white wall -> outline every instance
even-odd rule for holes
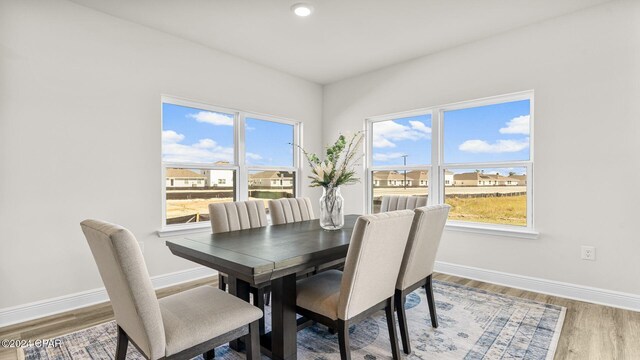
[[[535,225],[541,235],[539,239],[531,240],[453,232],[445,233],[437,260],[463,265],[631,293],[639,294],[640,237],[637,233],[640,174],[640,3],[636,1],[620,1],[565,16],[326,86],[324,90],[324,139],[331,139],[347,127],[354,131],[362,129],[365,117],[533,89],[535,90]],[[348,212],[362,212],[364,191],[361,184],[356,191],[343,191]],[[597,246],[597,260],[593,262],[580,260],[580,244]]]
[[[155,232],[161,224],[160,133],[160,93],[226,106],[302,120],[305,125],[305,145],[316,152],[325,141],[333,140],[339,131],[362,129],[364,117],[530,89],[536,91],[535,224],[541,235],[537,241],[446,232],[439,256],[441,261],[639,294],[640,241],[635,233],[640,177],[640,6],[635,1],[611,3],[327,86],[323,94],[320,86],[65,1],[1,0],[0,11],[0,309],[103,286],[78,224],[83,218],[101,218],[128,226],[145,244],[145,256],[151,275],[165,274],[195,266],[171,255]],[[363,189],[360,184],[343,192],[349,213],[363,212]],[[579,261],[580,244],[597,246],[597,262]],[[315,199],[320,195],[303,186],[303,194]]]
[[[64,1],[56,0],[37,1],[1,0],[0,5],[0,309],[12,306],[101,287],[102,283],[78,223],[85,218],[105,219],[129,227],[145,244],[145,260],[152,276],[194,267],[193,263],[174,257],[154,232],[161,226],[160,95],[167,94],[223,106],[297,119],[304,122],[306,146],[317,152],[322,144],[315,134],[320,134],[322,91],[320,86],[204,47]],[[303,186],[303,194],[310,195]]]

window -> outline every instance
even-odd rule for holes
[[[299,137],[301,125],[297,122],[228,109],[167,97],[162,97],[162,159],[164,174],[163,196],[164,200],[163,227],[175,225],[202,227],[209,226],[208,204],[216,202],[229,202],[254,198],[266,199],[295,196],[299,154],[295,145],[300,143]],[[269,183],[258,189],[254,189],[255,182],[263,180],[260,173],[277,173],[274,178],[278,183]]]
[[[533,160],[532,140],[533,112],[533,92],[525,92],[516,94],[435,107],[403,114],[376,117],[366,120],[369,133],[367,166],[369,179],[368,200],[371,212],[378,212],[381,195],[394,194],[427,196],[429,204],[446,203],[452,206],[448,225],[462,225],[469,227],[533,230],[532,178]],[[394,185],[394,180],[401,185],[401,189]],[[420,178],[412,175],[421,172]],[[405,173],[412,174],[405,179]]]
[[[371,212],[379,212],[382,195],[411,195],[428,197],[428,180],[431,169],[431,113],[409,114],[405,116],[386,118],[371,123],[370,138],[370,164],[369,179],[372,205]]]
[[[246,161],[249,177],[249,186],[248,190],[250,199],[262,199],[268,212],[268,200],[286,197],[295,197],[296,169],[295,165],[297,150],[293,146],[295,135],[295,125],[272,121],[271,119],[250,117],[246,119]]]

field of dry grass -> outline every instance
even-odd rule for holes
[[[208,206],[211,203],[221,203],[234,201],[234,198],[215,198],[211,199],[199,199],[177,200],[166,200],[166,217],[169,219],[183,216],[200,214],[201,215],[209,213]],[[268,199],[251,198],[248,200],[263,200],[266,209],[268,205]]]
[[[527,222],[526,217],[527,208],[525,195],[519,196],[487,197],[468,198],[448,197],[445,202],[453,207],[449,215],[449,220],[456,220],[497,224],[504,224],[526,226]]]

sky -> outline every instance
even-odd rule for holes
[[[431,115],[427,114],[393,120],[377,122],[373,123],[372,140],[373,149],[372,154],[374,166],[397,165],[403,165],[404,160],[402,155],[407,155],[406,160],[406,165],[422,165],[431,163]]]
[[[530,126],[529,122],[530,108],[529,100],[518,101],[444,112],[444,163],[523,161],[529,160],[529,138]],[[403,165],[402,155],[407,155],[407,165],[431,164],[431,115],[418,116],[374,123],[373,128],[373,166]]]
[[[246,161],[248,165],[264,165],[287,166],[293,166],[293,148],[291,144],[294,138],[294,126],[286,124],[271,122],[257,119],[247,118],[245,121],[245,133],[247,157]],[[259,157],[251,156],[256,153]]]
[[[233,164],[234,120],[233,115],[164,103],[163,108],[163,127],[162,131],[163,161],[172,162],[214,163],[218,161],[228,161]],[[260,165],[293,166],[293,149],[288,143],[293,141],[293,125],[282,124],[257,119],[247,118],[245,126],[246,146],[246,162],[250,165]]]
[[[444,112],[444,163],[494,162],[503,161],[529,161],[529,117],[530,107],[529,100],[518,101]],[[164,103],[163,108],[163,160],[170,162],[214,163],[219,160],[233,162],[233,115]],[[407,165],[427,165],[431,163],[431,114],[422,115],[373,123],[373,162],[374,166],[403,165],[403,155],[407,155],[406,159]],[[248,165],[279,166],[293,166],[293,149],[289,144],[293,139],[294,126],[255,119],[247,117],[245,126],[246,146],[246,161]]]

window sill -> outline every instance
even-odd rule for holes
[[[539,232],[525,228],[521,229],[513,227],[503,227],[487,225],[477,224],[451,223],[447,223],[445,227],[446,230],[479,234],[486,235],[521,238],[528,239],[537,239],[539,236]]]
[[[177,225],[164,227],[156,232],[159,238],[166,237],[184,235],[196,233],[209,232],[211,231],[211,227],[208,221],[203,224]]]
[[[539,232],[527,229],[509,228],[478,224],[451,223],[447,223],[444,230],[497,236],[523,238],[528,239],[537,239],[539,236]],[[158,237],[166,237],[183,235],[206,232],[210,231],[210,226],[208,222],[204,224],[190,225],[180,225],[165,227],[157,231]]]

